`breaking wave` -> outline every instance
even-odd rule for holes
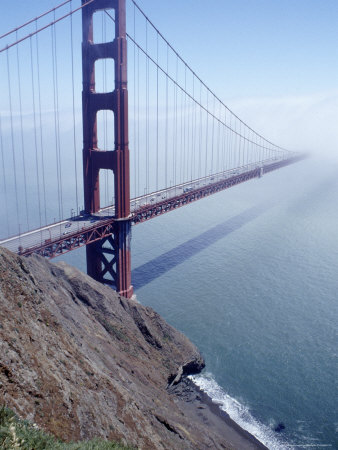
[[[228,395],[216,382],[211,373],[206,373],[202,374],[196,375],[189,377],[195,384],[211,398],[214,403],[218,404],[220,408],[228,414],[234,422],[235,422],[243,429],[247,431],[258,439],[263,444],[271,450],[279,450],[290,449],[291,446],[289,445],[276,435],[275,431],[268,426],[261,423],[253,417],[248,408],[235,399]]]

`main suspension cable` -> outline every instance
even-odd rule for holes
[[[45,12],[23,24],[11,30],[0,36],[0,40],[1,39],[21,29],[30,24],[35,22],[39,19],[55,11],[61,7],[72,1],[73,0],[67,0],[62,3],[51,9]]]
[[[130,0],[136,7],[139,11],[163,40],[168,46],[176,55],[181,61],[187,67],[200,83],[204,84],[203,85],[217,101],[221,103],[230,113],[246,127],[262,138],[263,140],[277,148],[284,151],[289,151],[273,143],[262,136],[254,130],[248,125],[229,108],[225,105],[222,101],[205,83],[195,72],[186,62],[174,48],[167,40],[159,30],[148,17],[134,0]]]
[[[48,24],[21,38],[12,43],[7,45],[1,49],[0,48],[0,53],[5,51],[14,46],[28,39],[46,29],[53,26],[54,25],[62,20],[66,18],[85,7],[91,3],[95,1],[96,0],[88,0],[86,3],[59,18],[54,20]],[[51,10],[52,13],[54,11],[54,15],[56,10]]]

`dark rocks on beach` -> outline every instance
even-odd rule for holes
[[[96,437],[118,440],[141,449],[251,449],[264,447],[235,424],[186,378],[187,374],[197,373],[203,369],[204,361],[196,347],[182,334],[166,323],[154,310],[122,297],[111,289],[96,282],[76,269],[64,263],[52,264],[41,257],[33,256],[25,259],[0,248],[0,406],[4,404],[12,409],[22,418],[37,423],[39,427],[65,440],[78,440]]]

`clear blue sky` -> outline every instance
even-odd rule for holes
[[[335,124],[338,111],[338,49],[337,45],[338,15],[338,2],[334,0],[211,0],[207,2],[200,0],[138,0],[139,5],[169,41],[220,98],[253,126],[275,141],[282,139],[282,144],[299,148],[312,146],[311,150],[330,148],[331,152],[335,152],[338,137]],[[0,33],[58,4],[60,0],[35,0],[31,2],[24,0],[1,0]],[[78,5],[80,1],[74,0],[74,5]]]
[[[337,45],[338,29],[338,2],[334,0],[214,0],[208,2],[197,0],[171,1],[139,0],[139,3],[168,38],[192,64],[200,75],[219,92],[223,91],[226,97],[239,96],[304,94],[336,88],[338,71]]]
[[[223,91],[227,97],[237,96],[301,94],[337,88],[338,62],[337,38],[338,34],[338,2],[334,0],[212,0],[208,2],[197,0],[139,0],[138,3],[172,44],[216,91]],[[58,4],[61,0],[36,0],[29,2],[25,0],[1,0],[0,32],[4,31]],[[74,0],[74,6],[80,2]]]
[[[289,148],[305,149],[324,155],[337,156],[338,128],[336,124],[338,113],[338,2],[333,0],[214,0],[207,2],[199,0],[171,1],[139,0],[139,3],[173,44],[214,91],[241,117],[264,135]]]

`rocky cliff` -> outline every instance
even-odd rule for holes
[[[20,417],[33,421],[40,427],[65,440],[87,439],[95,436],[119,440],[142,449],[238,448],[225,435],[222,425],[213,426],[204,412],[205,406],[188,404],[171,392],[170,386],[178,383],[183,375],[200,371],[205,363],[195,346],[183,335],[171,327],[153,310],[134,301],[123,298],[106,286],[101,285],[76,269],[63,263],[53,264],[37,256],[24,259],[0,248],[0,403],[14,409]]]

